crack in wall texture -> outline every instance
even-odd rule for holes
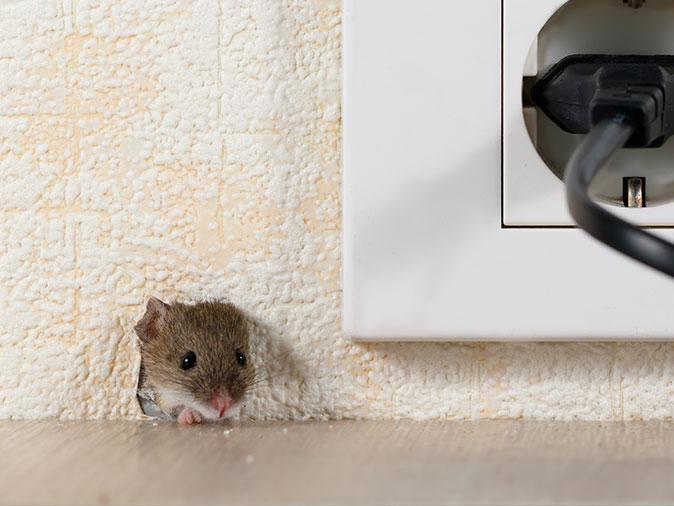
[[[340,337],[340,8],[338,0],[115,0],[4,0],[0,5],[0,289],[3,312],[0,322],[0,418],[141,418],[134,396],[139,359],[132,328],[150,295],[183,300],[218,298],[234,301],[252,318],[257,367],[266,380],[250,394],[242,414],[257,418],[518,418],[600,419],[672,418],[674,346],[669,344],[354,344]]]

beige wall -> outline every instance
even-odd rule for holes
[[[139,416],[134,394],[138,360],[132,327],[149,295],[186,300],[214,297],[235,301],[256,320],[257,365],[268,381],[251,394],[244,413],[258,417],[412,417],[416,418],[543,417],[601,419],[672,417],[674,346],[659,344],[557,344],[499,345],[405,344],[355,345],[340,338],[340,12],[338,0],[183,0],[165,1],[5,0],[0,5],[0,292],[3,312],[0,322],[0,417],[114,418]]]

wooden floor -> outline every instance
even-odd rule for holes
[[[455,504],[633,504],[674,503],[674,423],[614,424],[527,422],[425,423],[403,422],[278,423],[227,426],[213,425],[183,428],[170,423],[80,422],[74,423],[0,421],[0,504]]]

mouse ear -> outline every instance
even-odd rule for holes
[[[146,311],[144,315],[134,328],[141,341],[148,341],[156,337],[160,329],[165,322],[166,316],[170,306],[162,301],[155,297],[151,297],[148,302],[146,307]]]

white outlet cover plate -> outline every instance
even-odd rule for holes
[[[466,3],[443,0],[344,0],[344,19],[343,328],[346,335],[360,340],[671,340],[674,336],[674,282],[599,244],[575,228],[508,228],[502,224],[502,133],[523,116],[502,107],[502,89],[520,85],[521,73],[503,71],[504,79],[513,80],[502,84],[502,0],[472,0]],[[535,5],[540,0],[506,0],[505,9]],[[674,232],[658,230],[659,234],[674,241]],[[523,69],[525,55],[513,64]],[[520,26],[533,34],[534,27]]]

